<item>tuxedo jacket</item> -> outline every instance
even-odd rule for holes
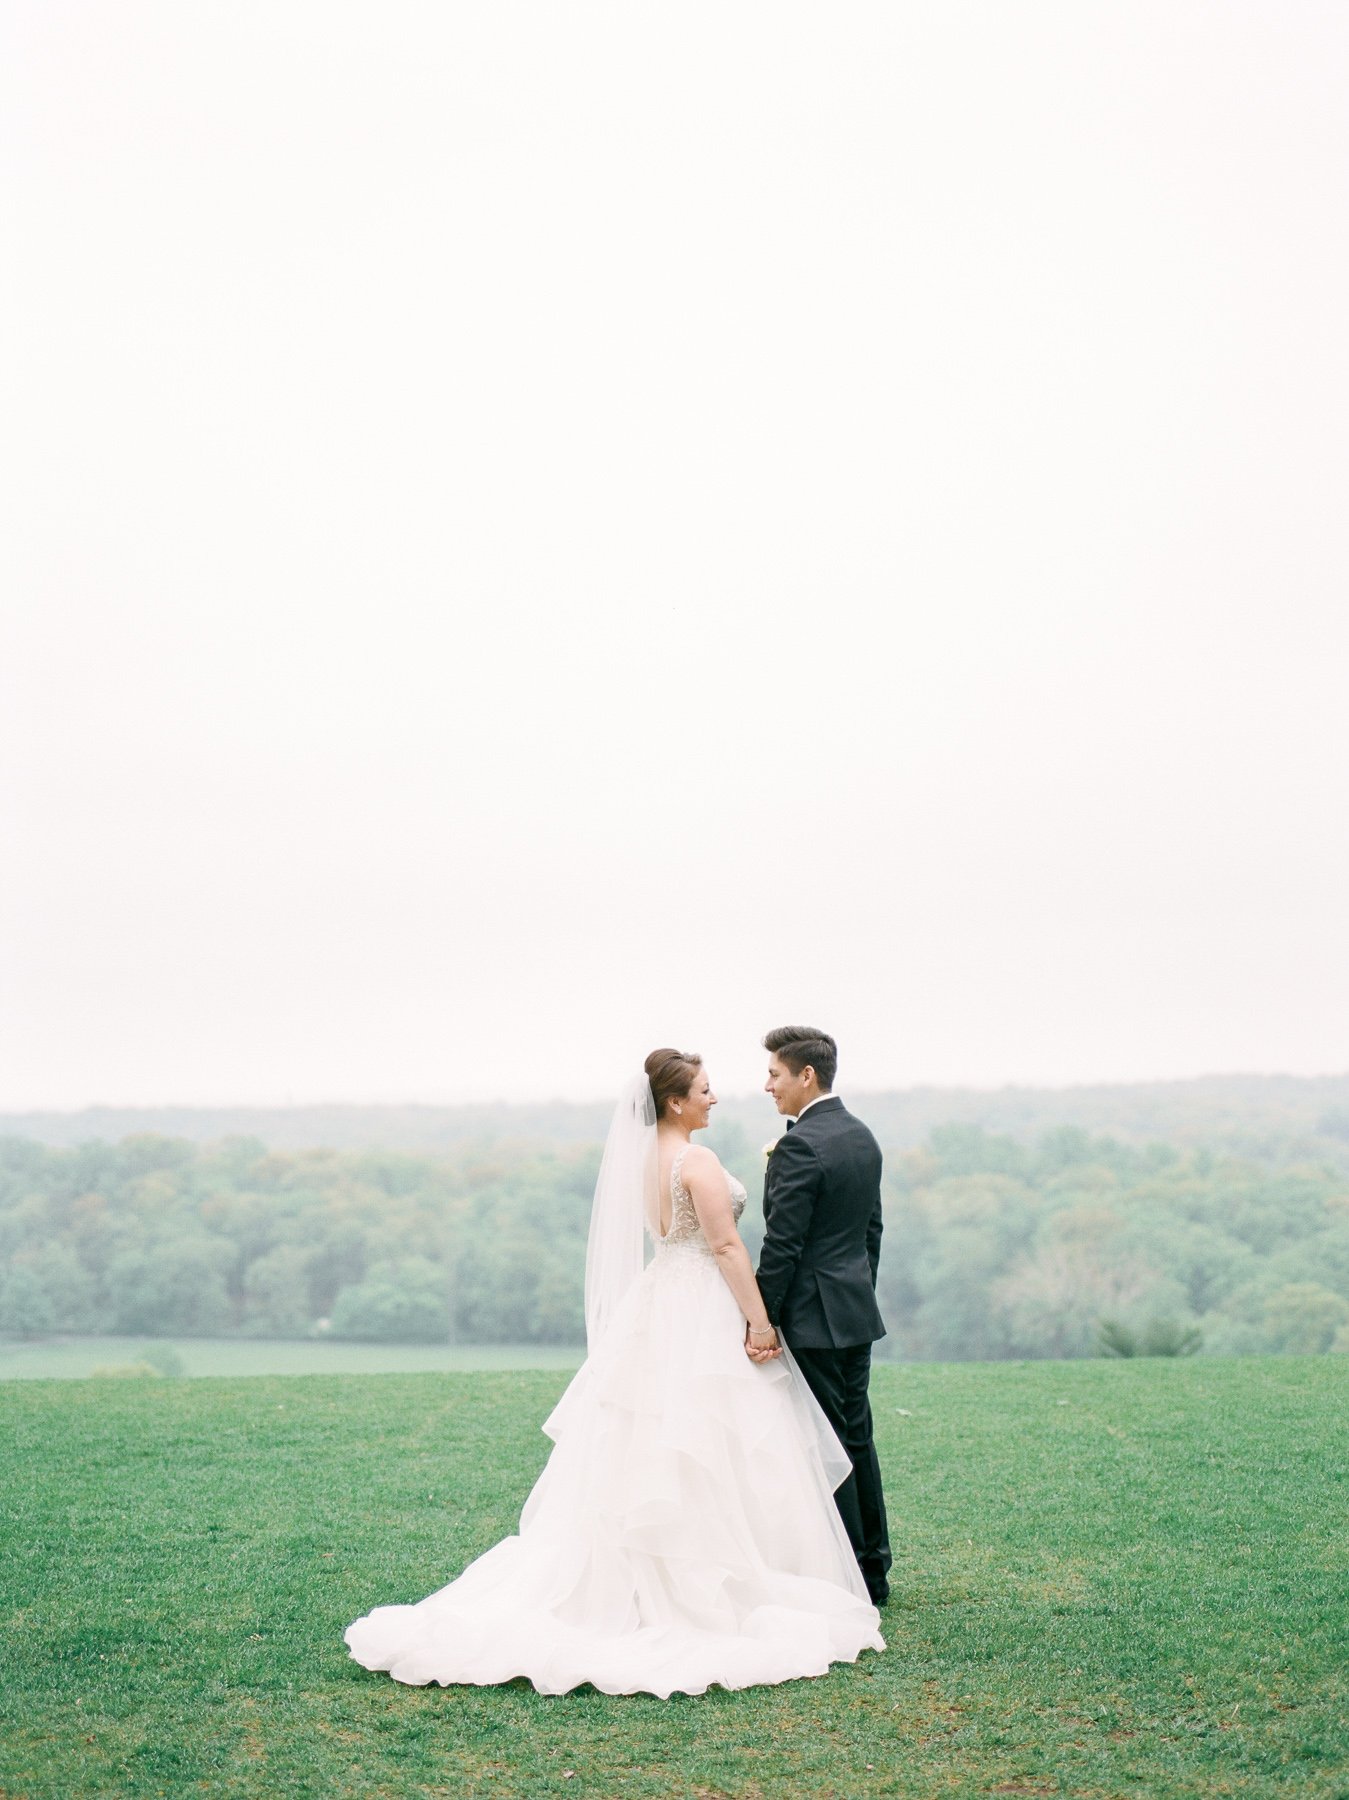
[[[789,1345],[804,1348],[839,1348],[869,1343],[886,1335],[874,1296],[882,1230],[880,1185],[882,1156],[875,1138],[866,1126],[847,1111],[839,1097],[829,1096],[812,1105],[773,1147],[765,1175],[763,1209],[766,1227],[757,1278],[770,1321],[781,1327]]]

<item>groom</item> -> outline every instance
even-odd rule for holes
[[[872,1132],[832,1093],[838,1050],[831,1036],[810,1027],[786,1027],[769,1032],[762,1042],[771,1055],[765,1087],[789,1125],[770,1151],[763,1198],[765,1233],[757,1278],[770,1322],[780,1328],[803,1375],[852,1461],[853,1473],[836,1491],[835,1499],[873,1603],[880,1606],[888,1597],[887,1572],[892,1562],[868,1393],[872,1342],[886,1334],[874,1297],[882,1226],[880,1189],[881,1153]]]

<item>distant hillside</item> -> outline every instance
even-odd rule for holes
[[[922,1088],[873,1093],[840,1090],[888,1149],[906,1149],[922,1143],[936,1126],[962,1123],[1027,1142],[1056,1127],[1069,1126],[1131,1142],[1204,1143],[1259,1150],[1271,1136],[1349,1138],[1349,1073],[1313,1078],[1272,1075],[1221,1075],[1180,1081],[1053,1088],[1009,1087],[993,1090]],[[204,1143],[245,1136],[281,1151],[324,1147],[336,1150],[379,1149],[429,1155],[466,1144],[562,1146],[599,1142],[608,1123],[609,1105],[593,1103],[367,1106],[90,1108],[79,1111],[0,1112],[0,1134],[62,1147],[152,1133]],[[718,1113],[719,1123],[738,1126],[754,1141],[774,1135],[777,1120],[765,1096],[755,1095],[724,1098]]]
[[[907,1148],[924,1141],[934,1127],[965,1123],[1027,1144],[1049,1130],[1066,1126],[1136,1144],[1157,1141],[1179,1146],[1201,1144],[1264,1152],[1273,1136],[1285,1138],[1329,1136],[1349,1140],[1349,1073],[1314,1078],[1251,1074],[1215,1075],[1180,1081],[1047,1088],[1007,1087],[992,1091],[925,1088],[856,1097],[856,1107],[886,1147]]]
[[[511,1143],[559,1146],[602,1141],[611,1111],[607,1104],[552,1103],[523,1105],[497,1104],[454,1106],[408,1105],[324,1105],[289,1107],[93,1107],[73,1112],[0,1113],[0,1136],[20,1137],[63,1148],[91,1141],[115,1142],[132,1135],[157,1134],[206,1144],[235,1136],[256,1139],[276,1150],[323,1148],[339,1150],[380,1149],[429,1155],[470,1142],[479,1145]]]

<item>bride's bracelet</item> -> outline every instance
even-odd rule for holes
[[[775,1336],[776,1332],[776,1328],[771,1325],[764,1328],[757,1328],[750,1326],[748,1328],[749,1335],[753,1337]]]

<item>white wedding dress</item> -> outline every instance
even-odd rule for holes
[[[847,1456],[789,1354],[756,1366],[743,1353],[744,1320],[703,1234],[681,1176],[682,1152],[671,1169],[671,1223],[648,1267],[628,1289],[610,1326],[543,1426],[556,1446],[523,1509],[518,1535],[506,1538],[471,1564],[457,1579],[415,1604],[378,1606],[346,1629],[345,1641],[357,1662],[407,1684],[494,1684],[525,1676],[542,1694],[560,1694],[587,1682],[608,1693],[697,1694],[716,1684],[731,1689],[823,1674],[830,1664],[886,1647],[831,1494],[850,1471]],[[728,1175],[738,1220],[746,1191]]]

